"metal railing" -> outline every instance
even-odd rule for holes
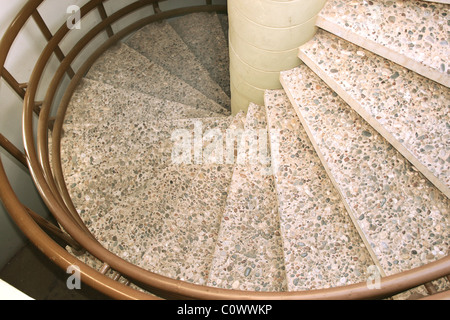
[[[25,154],[0,133],[0,145],[23,165],[27,167],[38,191],[49,210],[60,226],[51,224],[22,204],[12,188],[0,158],[0,197],[6,209],[23,233],[51,260],[65,270],[72,265],[78,265],[82,281],[97,290],[115,299],[161,299],[178,298],[211,299],[368,299],[385,298],[426,283],[430,294],[436,294],[438,298],[448,298],[449,292],[439,293],[427,284],[450,273],[450,256],[414,269],[380,279],[379,289],[370,289],[365,282],[341,287],[297,292],[261,292],[230,290],[197,285],[173,279],[145,270],[122,259],[104,248],[89,231],[78,214],[67,191],[62,172],[59,149],[63,120],[68,104],[77,85],[90,67],[102,53],[128,35],[150,23],[194,12],[226,12],[226,6],[213,4],[210,0],[201,6],[184,7],[166,11],[161,10],[159,3],[165,0],[138,0],[108,15],[104,5],[107,0],[91,0],[80,9],[80,19],[97,10],[101,20],[93,27],[64,55],[60,42],[72,31],[65,22],[53,35],[37,8],[47,0],[30,0],[21,10],[11,24],[0,42],[0,75],[23,101],[23,111],[22,128]],[[46,44],[39,57],[27,82],[22,84],[6,69],[5,64],[14,41],[20,35],[29,19],[34,20],[44,36]],[[82,262],[54,240],[50,235],[57,237],[75,250],[88,252],[102,262],[102,268],[96,270]],[[45,69],[52,55],[57,57],[59,66],[52,76],[51,82],[45,89],[45,98],[39,101],[36,97]],[[73,64],[78,55],[98,34],[107,34],[107,39],[75,70]],[[113,24],[139,10],[147,10],[148,15],[117,31],[113,31]],[[64,95],[58,101],[57,94],[58,89],[64,90]],[[130,282],[150,293],[129,287]],[[58,106],[55,116],[51,116],[52,105]],[[64,85],[63,80],[68,75],[71,83]],[[37,116],[37,135],[33,124]],[[49,135],[53,149],[49,150]]]

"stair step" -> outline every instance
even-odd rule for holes
[[[153,176],[142,184],[141,188],[135,192],[114,201],[111,209],[102,216],[94,220],[90,217],[83,217],[91,222],[90,228],[98,241],[110,251],[124,259],[147,270],[169,276],[175,277],[175,274],[169,274],[162,271],[162,265],[175,248],[170,246],[167,240],[176,232],[174,224],[176,219],[172,212],[178,201],[189,188],[202,166],[198,165],[171,165],[155,171]]]
[[[192,267],[188,264],[201,261],[194,256],[188,261],[186,256],[195,251],[190,246],[196,241],[196,250],[202,250],[200,244],[209,245],[212,249],[203,247],[203,250],[213,250],[213,236],[218,226],[208,220],[222,213],[220,209],[226,197],[232,165],[200,164],[173,164],[168,161],[166,165],[157,167],[143,163],[138,159],[147,157],[149,152],[146,148],[147,152],[127,152],[127,156],[134,155],[132,160],[117,159],[111,154],[104,153],[104,159],[98,164],[90,167],[76,163],[74,167],[78,172],[74,173],[66,165],[66,182],[75,205],[86,224],[101,243],[109,250],[130,262],[152,271],[176,278],[183,277],[181,269],[174,267],[180,264],[179,258],[188,263],[185,267],[185,280],[190,279],[187,270]],[[164,127],[161,122],[152,124],[162,127],[147,134],[148,140],[154,143],[158,140],[170,138],[172,131],[182,128],[194,132],[193,122],[202,122],[201,130],[204,134],[215,128],[223,132],[231,125],[231,118],[216,118],[167,121]],[[206,276],[211,258],[204,261],[202,272]],[[213,233],[203,233],[205,239],[197,239],[196,236],[200,234],[200,230],[209,230]],[[63,143],[70,152],[78,153],[67,143]],[[71,158],[63,153],[64,160]],[[193,273],[199,270],[196,264]],[[205,201],[204,195],[211,193]],[[202,252],[201,257],[207,258]],[[190,214],[186,215],[186,209]],[[97,141],[95,137],[90,138]]]
[[[217,102],[230,111],[230,98],[225,94],[220,86],[214,82],[207,71],[172,27],[167,22],[163,22],[150,24],[135,33],[131,38],[127,40],[127,44],[146,57],[150,60],[159,65],[201,92],[209,98]]]
[[[275,185],[278,197],[281,233],[283,239],[284,255],[288,285],[290,291],[306,290],[333,287],[365,281],[373,261],[351,220],[337,192],[323,167],[284,90],[267,90],[265,96],[272,150],[272,161],[275,168]]]
[[[197,108],[172,101],[160,99],[153,96],[135,91],[129,91],[121,89],[105,83],[84,78],[80,83],[73,95],[65,116],[64,123],[66,127],[70,124],[85,126],[91,123],[112,122],[122,123],[122,121],[132,122],[160,120],[171,120],[193,118],[220,117],[224,115],[215,112]]]
[[[390,275],[417,267],[443,257],[447,254],[449,245],[448,214],[450,207],[449,200],[420,173],[394,148],[322,81],[305,64],[295,69],[282,73],[281,78],[285,89],[311,141],[330,177],[341,196],[355,224],[379,261],[383,274]]]
[[[324,31],[319,31],[313,40],[301,47],[299,57],[357,112],[368,122],[406,158],[448,197],[450,197],[450,143],[449,126],[450,120],[448,102],[450,98],[450,90],[442,85],[421,76],[390,61]]]
[[[82,171],[89,167],[97,167],[108,164],[112,160],[131,162],[138,167],[144,166],[158,167],[163,166],[173,160],[178,162],[179,157],[172,157],[173,148],[180,145],[175,139],[181,134],[188,133],[190,140],[186,140],[192,149],[193,143],[193,138],[192,134],[197,128],[206,132],[221,124],[226,124],[230,121],[230,117],[197,118],[170,120],[144,120],[132,117],[119,117],[104,123],[101,118],[86,124],[68,124],[63,126],[64,132],[61,145],[62,162],[72,172]],[[191,157],[187,164],[193,163],[198,164],[203,163],[201,158],[202,154],[196,155],[193,150],[190,150]]]
[[[240,151],[246,154],[237,158],[242,160],[237,163],[234,169],[228,197],[221,224],[209,278],[208,285],[227,289],[261,291],[286,291],[286,283],[281,239],[279,229],[276,194],[274,187],[273,177],[267,169],[270,165],[267,141],[267,126],[264,108],[254,104],[250,104],[244,129],[240,140],[243,147]],[[265,146],[259,155],[258,146],[265,141]],[[254,147],[257,152],[249,152]],[[260,162],[259,157],[265,158]],[[251,154],[257,156],[251,158]]]
[[[232,173],[232,165],[203,165],[187,190],[181,195],[177,207],[166,214],[169,218],[164,222],[170,224],[165,236],[158,244],[171,250],[165,256],[159,260],[159,273],[173,278],[204,285],[206,284],[211,263],[224,206]]]
[[[175,201],[167,201],[163,199],[161,208],[156,214],[161,216],[162,221],[158,230],[158,239],[148,244],[147,252],[143,255],[145,263],[145,268],[166,276],[200,284],[206,284],[216,238],[232,172],[232,164],[225,164],[203,163],[192,166],[186,166],[186,168],[194,168],[193,175],[189,185],[184,184],[182,189],[172,194],[177,197]],[[234,127],[240,120],[238,116],[230,121],[207,126],[204,133],[217,128],[225,135],[225,129]],[[186,174],[181,172],[180,179]],[[158,192],[154,192],[157,199]],[[160,188],[156,187],[156,191]]]
[[[210,13],[204,12],[186,15],[178,18],[171,21],[170,24],[209,73],[212,79],[221,86],[222,90],[230,97],[229,61],[228,48],[228,44],[226,39],[219,19],[217,13]]]
[[[137,91],[154,96],[161,99],[178,102],[184,104],[197,108],[224,114],[229,114],[229,111],[224,108],[163,68],[156,64],[151,62],[133,49],[124,44],[120,44],[105,52],[93,65],[86,76],[86,78],[106,83],[125,90]]]
[[[222,164],[209,163],[200,165],[188,188],[180,192],[177,202],[173,206],[165,208],[164,227],[158,232],[163,236],[152,244],[153,248],[149,249],[146,260],[152,261],[155,272],[169,277],[199,284],[206,285],[210,268],[212,262],[216,240],[219,232],[220,223],[228,193],[233,168],[233,164]],[[225,129],[225,123],[217,127],[225,138],[227,128],[239,127],[241,122],[241,115],[236,115]],[[154,252],[161,253],[154,259]]]
[[[61,163],[68,191],[77,210],[87,214],[86,225],[91,224],[93,219],[88,213],[94,211],[106,213],[118,202],[143,188],[147,182],[152,180],[156,172],[167,166],[173,165],[180,166],[185,164],[173,163],[172,153],[175,143],[172,136],[175,132],[183,130],[190,134],[197,128],[204,132],[217,128],[227,127],[231,121],[230,117],[187,119],[163,121],[158,120],[143,122],[132,122],[119,119],[115,122],[103,122],[99,117],[98,122],[87,125],[64,126],[64,135],[61,140]],[[191,162],[185,165],[201,165],[191,156]],[[191,144],[190,153],[194,155]]]
[[[449,47],[448,36],[449,31],[448,16],[448,5],[436,3],[426,3],[420,0],[400,1],[377,0],[362,2],[358,1],[330,0],[318,16],[317,26],[341,37],[377,54],[393,61],[420,74],[446,86],[450,88],[450,68],[448,58]]]

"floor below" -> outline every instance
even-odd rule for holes
[[[87,286],[81,283],[81,289],[69,290],[66,284],[67,279],[70,275],[54,264],[32,244],[28,243],[14,256],[0,272],[0,279],[8,283],[32,298],[36,300],[105,300],[109,298]]]

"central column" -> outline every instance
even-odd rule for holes
[[[318,14],[327,0],[228,0],[229,36],[230,66],[231,95],[231,105],[233,115],[242,110],[246,111],[250,102],[262,105],[264,104],[264,90],[269,89],[281,89],[279,78],[280,71],[289,70],[301,64],[298,55],[298,48],[313,37],[317,29],[315,23]]]

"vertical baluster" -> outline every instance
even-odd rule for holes
[[[108,17],[104,6],[103,3],[100,3],[97,7],[98,10],[101,18],[103,20],[107,19],[107,17]],[[115,34],[114,33],[110,24],[106,29],[106,30],[108,37],[111,37]]]
[[[25,92],[26,84],[20,84],[11,74],[6,68],[3,68],[1,74],[1,75],[3,78],[14,91],[15,91],[23,100],[25,96]]]
[[[32,14],[32,16],[39,28],[43,34],[47,41],[49,41],[52,39],[53,35],[48,27],[42,17],[36,9]],[[62,62],[65,58],[65,56],[59,46],[57,46],[54,52],[59,61]],[[68,66],[67,73],[71,79],[75,74],[75,73],[71,67],[69,67]]]
[[[28,166],[25,154],[23,153],[12,143],[4,136],[0,133],[0,146],[2,147],[9,153],[17,160],[27,168],[28,168]]]
[[[432,295],[437,293],[437,290],[435,286],[430,282],[426,283],[424,285],[429,295]]]
[[[154,2],[153,5],[154,12],[157,14],[157,13],[161,13],[162,11],[159,6],[159,2]]]

